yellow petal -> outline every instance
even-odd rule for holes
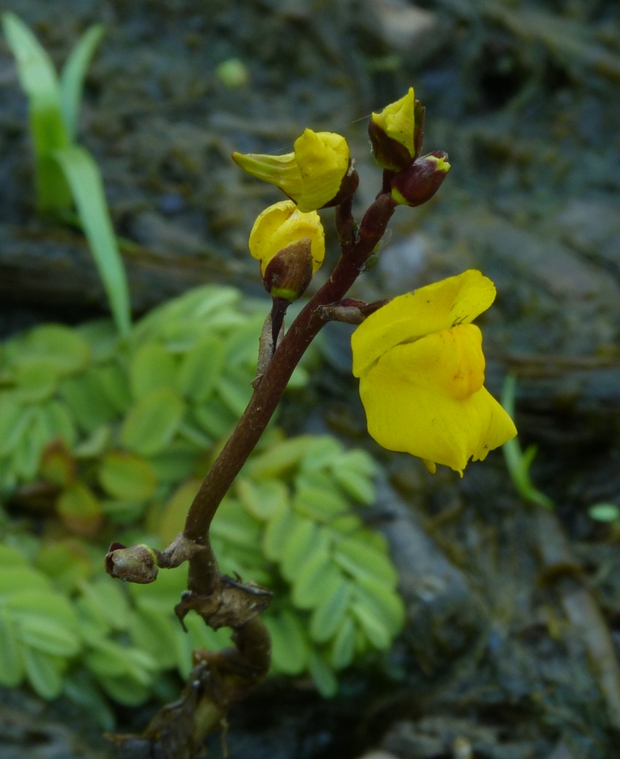
[[[372,120],[390,137],[406,147],[412,158],[415,152],[414,145],[414,135],[415,121],[414,117],[415,97],[413,88],[409,88],[408,93],[401,99],[387,106],[379,113],[372,113]]]
[[[250,233],[249,246],[251,255],[261,261],[261,271],[263,275],[268,264],[279,251],[305,238],[310,238],[314,273],[319,268],[323,261],[325,252],[325,242],[324,231],[319,215],[314,211],[307,213],[301,213],[293,201],[281,201],[265,209],[257,218]]]
[[[277,156],[262,154],[243,154],[236,152],[232,154],[233,160],[246,172],[258,179],[275,185],[291,197],[301,194],[302,189],[302,180],[294,153]]]
[[[349,167],[350,154],[348,145],[344,137],[335,133],[324,132],[316,133],[307,128],[294,144],[294,151],[301,178],[301,192],[297,194],[288,193],[298,204],[301,211],[308,211],[320,208],[336,196]]]
[[[353,363],[353,374],[359,378],[381,356],[395,346],[401,343],[414,341],[425,335],[446,330],[456,325],[469,323],[492,304],[496,294],[494,284],[477,270],[468,270],[460,275],[446,279],[396,298],[370,316],[357,328],[352,337]]]
[[[489,452],[517,434],[514,424],[506,412],[484,387],[460,400],[445,391],[447,380],[439,371],[436,385],[429,383],[430,376],[422,371],[420,384],[416,372],[396,371],[403,363],[411,368],[406,352],[415,345],[397,347],[387,353],[360,379],[360,393],[367,417],[369,433],[381,445],[390,450],[406,452],[431,462],[446,465],[461,473],[470,459],[484,459]]]

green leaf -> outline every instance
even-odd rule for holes
[[[91,368],[79,376],[66,378],[60,383],[60,394],[79,427],[87,433],[93,433],[101,426],[114,420],[117,416],[117,412],[107,399],[100,381],[98,370]]]
[[[71,199],[69,188],[59,168],[51,157],[52,152],[69,145],[70,139],[61,114],[59,85],[51,59],[25,24],[14,13],[8,12],[2,15],[3,28],[7,42],[16,60],[19,79],[28,99],[30,123],[36,161],[37,204],[41,211],[61,212],[70,209]]]
[[[256,479],[267,479],[281,476],[298,464],[306,454],[313,441],[312,436],[299,436],[284,441],[271,447],[264,453],[252,459],[247,466],[246,471],[250,476]]]
[[[397,572],[388,557],[374,546],[365,543],[355,537],[349,537],[339,542],[335,548],[334,559],[342,568],[356,578],[368,577],[383,581],[389,588],[395,588],[398,581]]]
[[[263,535],[262,544],[263,552],[266,558],[272,561],[276,561],[280,559],[282,555],[285,537],[294,529],[296,523],[302,519],[292,511],[286,503],[281,503],[275,511],[266,528]]]
[[[60,80],[60,104],[64,122],[71,140],[75,140],[80,105],[85,75],[97,47],[105,31],[105,27],[100,24],[90,27],[81,37],[73,49],[62,70]]]
[[[184,528],[186,517],[192,502],[200,486],[201,482],[196,479],[192,479],[180,486],[173,494],[167,503],[160,520],[157,532],[164,545],[168,545]]]
[[[36,560],[37,568],[43,572],[52,579],[56,587],[69,592],[77,588],[81,582],[92,574],[93,568],[86,546],[77,539],[69,539],[52,542],[42,545]]]
[[[63,681],[58,661],[50,655],[33,649],[26,646],[23,650],[23,655],[25,668],[28,679],[35,692],[41,697],[49,700],[57,697],[61,693]]]
[[[104,394],[106,398],[113,408],[120,414],[125,414],[132,405],[132,398],[128,378],[126,372],[121,369],[117,363],[112,363],[100,368],[97,375]]]
[[[374,503],[376,496],[376,490],[374,484],[367,476],[347,467],[344,465],[341,467],[334,466],[333,470],[333,474],[337,482],[348,495],[360,503],[367,505]]]
[[[49,580],[40,572],[28,566],[21,566],[0,567],[0,597],[10,597],[16,594],[22,594],[26,591],[33,590],[49,591],[51,587]]]
[[[100,172],[96,163],[88,151],[77,145],[66,146],[53,151],[53,156],[58,162],[70,187],[89,245],[105,289],[116,326],[121,335],[127,335],[131,327],[131,313],[127,280],[126,275],[109,214]]]
[[[150,654],[162,669],[174,668],[178,658],[178,650],[176,628],[172,625],[179,625],[176,621],[147,607],[131,614],[129,625],[129,631],[134,645]]]
[[[77,627],[77,615],[72,605],[64,595],[50,590],[45,591],[41,587],[22,590],[20,593],[14,594],[5,600],[6,607],[20,617],[32,615],[46,617],[71,631],[75,631]]]
[[[320,522],[329,524],[337,517],[349,510],[349,504],[341,497],[337,493],[314,488],[309,488],[298,491],[293,500],[293,507],[300,514]]]
[[[24,675],[24,667],[22,653],[22,648],[19,642],[16,625],[12,616],[6,609],[0,607],[0,685],[7,687],[15,687],[20,683]]]
[[[314,471],[329,467],[333,459],[341,455],[343,448],[341,443],[334,437],[327,435],[323,435],[315,438],[309,446],[307,451],[301,462],[300,467],[303,471]]]
[[[82,585],[82,594],[88,601],[91,609],[97,617],[103,618],[111,628],[119,631],[126,630],[129,625],[130,608],[127,597],[121,584],[104,575],[93,582]]]
[[[88,343],[90,347],[92,356],[94,362],[99,363],[110,361],[117,355],[118,347],[118,333],[115,328],[113,322],[109,319],[97,319],[82,324],[75,328],[75,331],[83,337]]]
[[[321,656],[314,652],[311,652],[308,663],[308,667],[315,684],[320,694],[325,698],[331,698],[335,696],[338,690],[338,683],[333,671]]]
[[[194,471],[197,457],[197,453],[193,451],[179,450],[168,448],[161,453],[148,458],[148,462],[155,473],[159,483],[171,484],[175,484],[184,480]]]
[[[311,638],[318,643],[323,643],[329,640],[334,636],[343,620],[347,611],[351,597],[351,585],[341,577],[322,588],[322,599],[312,614],[309,633]]]
[[[299,675],[304,671],[308,663],[309,649],[307,638],[304,628],[298,616],[290,610],[285,610],[279,614],[265,617],[265,622],[272,639],[272,660],[274,669],[284,674],[291,675]]]
[[[312,609],[321,603],[325,596],[326,589],[338,585],[343,579],[342,572],[331,561],[327,548],[322,548],[298,573],[293,581],[291,597],[295,606],[302,609]]]
[[[77,436],[77,432],[71,415],[66,405],[59,401],[53,400],[41,406],[41,410],[47,415],[54,437],[60,437],[70,449],[74,446]]]
[[[160,387],[152,390],[143,396],[130,411],[126,418],[121,431],[121,442],[129,449],[146,456],[158,453],[164,449],[171,440],[181,424],[185,410],[185,405],[178,392],[170,387]]]
[[[183,395],[199,403],[203,403],[210,398],[221,375],[224,364],[225,346],[223,340],[211,335],[207,335],[198,341],[184,357],[178,374],[177,387]]]
[[[392,636],[388,627],[378,612],[376,605],[360,599],[353,601],[350,607],[353,614],[360,624],[366,636],[373,646],[380,650],[386,650],[390,647],[392,640]]]
[[[17,400],[13,394],[0,395],[0,456],[4,456],[13,451],[19,442],[23,433],[31,420],[33,413],[32,408],[24,408]]]
[[[203,406],[198,406],[194,407],[193,411],[197,421],[207,433],[217,439],[221,438],[229,434],[237,421],[236,417],[224,403],[221,399],[214,397]]]
[[[101,504],[92,491],[85,483],[77,481],[71,484],[60,495],[56,503],[57,512],[67,527],[75,533],[89,537],[93,537],[97,532],[102,520]]]
[[[138,706],[147,701],[151,694],[151,690],[147,685],[143,684],[128,676],[118,677],[107,676],[104,674],[99,674],[97,678],[99,683],[108,696],[114,701],[125,706]]]
[[[157,483],[156,475],[146,460],[140,456],[124,451],[111,451],[104,456],[99,470],[98,478],[101,485],[109,495],[116,499],[128,501],[145,501],[153,496]]]
[[[211,525],[211,534],[235,545],[253,547],[258,544],[261,531],[261,525],[256,519],[246,512],[242,505],[235,499],[226,497],[219,507]]]
[[[285,537],[280,558],[280,568],[283,576],[289,583],[297,576],[300,570],[322,547],[317,540],[319,533],[317,526],[310,520],[302,518],[298,520],[294,527]]]
[[[112,437],[112,431],[110,425],[104,424],[97,429],[87,438],[74,447],[73,454],[76,458],[86,459],[93,458],[100,458],[109,445]]]
[[[24,356],[15,367],[15,376],[17,395],[20,400],[26,402],[38,403],[46,400],[54,394],[58,385],[59,375],[53,362],[46,357],[32,356]]]
[[[101,729],[107,731],[113,730],[116,724],[115,716],[107,700],[88,672],[83,669],[71,674],[64,680],[63,693],[67,698],[83,710],[87,711],[94,718]]]
[[[240,417],[245,410],[252,396],[253,390],[250,384],[250,379],[246,372],[234,373],[229,371],[220,377],[217,386],[217,393],[224,403],[236,418]]]
[[[48,361],[54,368],[57,373],[62,376],[76,373],[85,369],[91,361],[91,350],[89,344],[77,331],[60,324],[45,324],[35,328],[28,333],[25,345],[27,357],[39,357]]]
[[[336,670],[342,669],[348,666],[353,659],[355,652],[356,628],[354,621],[348,614],[341,625],[335,637],[334,637],[330,651],[330,662],[332,667]]]
[[[51,618],[41,614],[31,613],[22,613],[16,616],[18,622],[21,640],[27,645],[41,652],[66,657],[74,656],[78,654],[81,648],[80,640],[75,633],[62,624]]]
[[[288,489],[284,483],[277,479],[264,480],[256,483],[248,478],[239,478],[236,482],[237,494],[242,504],[250,514],[261,521],[270,520],[281,505],[288,505],[289,493]]]
[[[0,568],[5,568],[10,569],[16,567],[23,567],[28,566],[28,562],[23,553],[13,546],[4,544],[0,544]]]
[[[166,348],[157,343],[149,343],[141,347],[132,358],[129,370],[130,385],[133,397],[139,399],[150,391],[156,388],[175,386],[177,370],[176,361]]]
[[[356,599],[362,600],[365,605],[374,607],[376,611],[376,616],[382,620],[392,637],[396,635],[402,630],[405,618],[405,606],[400,596],[384,583],[372,577],[359,577],[355,589],[355,595]]]

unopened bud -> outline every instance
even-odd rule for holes
[[[447,154],[442,151],[436,151],[416,160],[407,170],[397,173],[393,178],[391,184],[391,197],[399,204],[414,207],[424,204],[433,197],[443,182],[450,167]]]
[[[408,93],[401,99],[387,106],[380,113],[372,113],[369,125],[369,133],[373,154],[378,164],[385,169],[396,171],[402,171],[411,165],[415,157],[415,100],[413,88],[409,88]]]
[[[157,553],[146,544],[142,544],[126,547],[120,543],[116,542],[111,544],[109,551],[105,558],[105,568],[107,573],[115,578],[141,584],[147,584],[156,580],[158,574],[157,559]]]
[[[268,264],[263,275],[263,282],[266,290],[274,298],[282,298],[291,302],[297,299],[305,292],[313,276],[313,261],[311,249],[312,240],[307,237],[288,246],[277,253]]]

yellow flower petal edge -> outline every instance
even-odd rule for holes
[[[406,452],[421,458],[429,471],[434,472],[436,464],[446,465],[462,474],[469,460],[483,460],[489,452],[516,435],[516,429],[509,415],[483,386],[485,365],[480,329],[469,322],[490,306],[495,296],[494,285],[478,271],[468,271],[463,274],[423,288],[407,296],[401,296],[369,317],[355,332],[352,339],[355,373],[360,379],[360,395],[366,412],[369,432],[378,443],[389,450]]]
[[[314,211],[303,213],[298,208],[293,201],[282,201],[266,208],[257,218],[250,233],[249,242],[249,248],[252,256],[260,261],[263,276],[269,263],[281,250],[305,238],[311,239],[311,252],[313,263],[313,272],[317,271],[323,261],[325,253],[325,234],[319,215]]]
[[[431,333],[441,331],[460,324],[468,324],[481,313],[489,308],[495,299],[496,291],[494,284],[477,270],[469,270],[461,274],[421,288],[413,292],[395,298],[366,319],[352,335],[353,359],[353,373],[357,378],[386,351],[402,342],[409,342]]]
[[[386,135],[406,147],[409,153],[413,157],[415,153],[414,141],[415,119],[414,115],[415,101],[414,89],[410,87],[407,94],[402,98],[386,107],[379,113],[372,113],[371,118],[376,125],[383,129]]]
[[[243,169],[257,178],[277,186],[296,203],[302,212],[309,212],[322,207],[333,200],[337,196],[350,165],[350,151],[345,138],[338,134],[329,132],[315,132],[307,128],[294,144],[294,152],[280,156],[233,153],[233,160]]]

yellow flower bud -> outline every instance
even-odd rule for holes
[[[303,292],[311,277],[322,264],[325,253],[325,237],[319,214],[315,211],[304,213],[291,201],[282,201],[265,209],[257,218],[250,233],[249,246],[251,255],[260,261],[261,271],[267,290],[274,297],[283,297],[288,300],[293,300]]]
[[[277,186],[298,205],[300,211],[307,212],[340,202],[343,191],[350,196],[357,187],[357,175],[351,168],[350,153],[348,145],[344,137],[335,133],[327,132],[316,133],[307,128],[294,144],[294,152],[280,156],[233,153],[233,160],[244,170],[257,178]]]
[[[381,167],[394,171],[401,171],[409,167],[420,151],[422,143],[423,133],[424,109],[419,101],[415,100],[414,89],[410,87],[408,93],[401,99],[387,106],[379,113],[372,113],[371,120],[369,124],[369,132],[373,153],[376,160]]]
[[[430,472],[438,462],[462,473],[470,458],[482,461],[489,452],[516,435],[516,429],[508,414],[483,386],[485,365],[480,329],[469,322],[491,305],[495,297],[495,286],[478,271],[471,270],[396,298],[367,318],[352,335],[353,372],[360,380],[360,393],[367,417],[369,432],[378,443],[389,450],[408,452],[421,458]]]

